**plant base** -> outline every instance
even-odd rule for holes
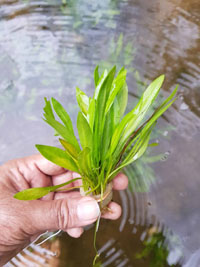
[[[94,198],[98,203],[101,210],[105,209],[110,202],[111,202],[113,195],[112,186],[112,182],[108,184],[105,191],[103,195],[103,197],[101,197],[101,194],[95,195],[91,194],[90,196]],[[80,190],[81,195],[84,196],[85,196],[85,192],[82,190]]]

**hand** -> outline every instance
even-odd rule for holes
[[[32,187],[42,187],[60,184],[77,177],[77,174],[66,170],[48,161],[40,155],[36,155],[10,161],[0,167],[0,256],[0,267],[13,257],[39,235],[46,231],[54,231],[60,229],[67,232],[74,237],[78,237],[82,234],[84,226],[95,222],[99,215],[100,211],[97,203],[92,197],[81,197],[79,192],[72,191],[68,192],[62,192],[50,193],[40,200],[24,201],[14,199],[13,195],[19,191]],[[102,217],[110,219],[117,219],[121,213],[121,208],[117,203],[111,202],[109,205],[110,212],[105,213]],[[127,177],[123,174],[118,174],[113,181],[113,188],[117,190],[122,190],[126,188],[128,183]],[[67,188],[80,185],[80,179],[72,184],[66,186]]]

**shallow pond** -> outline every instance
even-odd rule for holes
[[[161,73],[167,74],[162,94],[166,97],[178,82],[179,86],[178,99],[170,110],[160,119],[153,137],[161,142],[159,147],[151,148],[143,159],[139,161],[126,171],[132,181],[128,190],[115,194],[115,200],[121,203],[124,212],[118,221],[102,221],[97,237],[97,247],[101,255],[101,266],[150,266],[154,267],[173,266],[196,267],[200,266],[200,206],[200,175],[199,159],[200,143],[200,6],[199,0],[168,0],[162,1],[154,0],[112,0],[90,1],[67,0],[62,2],[57,0],[37,1],[0,0],[0,123],[1,129],[0,146],[1,152],[0,159],[1,163],[12,158],[28,155],[36,152],[35,143],[57,145],[53,132],[41,119],[44,97],[55,97],[64,104],[75,121],[77,110],[75,98],[75,87],[78,86],[91,95],[93,88],[91,80],[93,69],[97,63],[102,67],[115,64],[119,67],[124,66],[128,69],[129,107],[133,105],[144,89],[144,83],[148,83]],[[58,257],[47,258],[38,266],[91,266],[94,255],[93,242],[94,227],[89,227],[80,239],[73,239],[64,234],[47,244],[46,249],[58,251]],[[16,258],[9,266],[18,266],[23,259]],[[42,257],[42,252],[35,252]]]

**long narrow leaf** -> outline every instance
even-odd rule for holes
[[[97,65],[94,71],[94,78],[95,88],[98,84],[99,78],[99,70],[98,72],[99,66]]]
[[[82,148],[89,147],[87,148],[91,148],[92,144],[92,133],[89,125],[87,121],[87,120],[81,112],[78,113],[77,122],[78,133],[79,135],[80,141]]]
[[[139,145],[138,145],[136,150],[134,146],[133,149],[135,151],[131,151],[130,153],[125,160],[125,161],[121,162],[123,163],[111,173],[108,178],[108,181],[112,180],[117,174],[122,169],[136,160],[143,155],[143,154],[146,150],[148,146],[149,138],[150,138],[151,130],[148,130],[144,136],[138,141]]]
[[[119,73],[117,77],[114,80],[112,84],[112,86],[110,94],[106,104],[105,113],[106,114],[109,110],[111,106],[116,98],[116,96],[122,88],[124,86],[126,79],[126,70],[123,68]]]
[[[99,79],[95,89],[94,96],[94,97],[92,98],[97,99],[100,89],[103,83],[107,76],[108,72],[109,71],[105,70],[104,71]]]
[[[96,104],[95,117],[94,124],[93,145],[94,143],[94,156],[95,160],[93,161],[99,162],[101,153],[100,154],[102,140],[103,136],[103,132],[105,121],[105,108],[106,104],[110,91],[111,86],[113,81],[116,70],[116,69],[115,65],[109,72],[108,74],[104,80],[99,90],[98,99],[97,97]]]
[[[92,98],[93,99],[90,99],[89,107],[88,111],[87,118],[88,121],[92,132],[93,132],[94,120],[95,116],[96,100]]]
[[[46,97],[44,98],[45,102],[45,107],[43,109],[45,113],[51,117],[55,118],[54,117],[54,116],[50,101],[48,101]]]
[[[140,123],[143,119],[149,107],[150,107],[157,96],[162,85],[164,79],[164,75],[161,75],[151,83],[142,96],[135,108],[124,117],[119,125],[116,129],[113,135],[111,145],[111,153],[113,153],[119,143],[119,139],[122,144],[128,138]],[[121,136],[123,132],[123,137],[121,137]]]
[[[67,129],[70,133],[70,134],[74,134],[74,132],[72,122],[69,115],[68,114],[61,104],[54,98],[51,98],[52,104],[55,111],[58,116],[66,127]]]
[[[81,174],[85,176],[89,177],[89,176],[91,169],[90,153],[90,149],[87,147],[86,147],[79,153],[78,158],[78,163],[80,171]]]
[[[74,178],[67,182],[63,183],[59,185],[54,186],[44,187],[30,188],[19,192],[14,195],[14,199],[15,198],[19,200],[35,200],[41,198],[51,192],[53,192],[57,190],[57,189],[67,185],[74,182],[75,181],[82,178]]]
[[[76,161],[78,157],[78,153],[79,153],[75,147],[71,144],[64,140],[59,138],[59,140],[61,144],[70,155],[71,155]]]
[[[77,165],[73,159],[73,158],[69,156],[66,152],[59,148],[50,146],[40,145],[36,145],[36,147],[43,156],[50,161],[62,167],[72,171],[79,172],[78,166]]]
[[[56,132],[68,142],[76,147],[77,150],[80,151],[80,148],[77,140],[74,134],[73,133],[68,131],[66,127],[59,122],[55,120],[55,119],[51,117],[46,114],[44,114],[45,120],[46,118],[45,122],[46,122],[56,130]]]
[[[77,102],[82,112],[87,116],[89,105],[89,99],[87,95],[77,87],[76,88],[76,96]]]

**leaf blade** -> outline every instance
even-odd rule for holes
[[[77,102],[82,112],[86,115],[88,114],[89,104],[89,99],[87,95],[77,87],[76,88],[76,96]]]
[[[89,125],[86,118],[84,116],[81,112],[78,113],[77,122],[78,133],[79,135],[80,141],[82,148],[88,147],[89,148],[93,147],[92,146],[92,133]]]
[[[79,153],[73,145],[64,140],[60,138],[59,139],[59,140],[61,144],[72,157],[73,157],[76,161],[78,157],[78,153]]]
[[[73,158],[69,156],[66,152],[59,148],[50,146],[42,145],[38,145],[37,143],[36,147],[41,154],[47,159],[55,164],[72,171],[79,172],[78,166],[77,165],[73,159]]]
[[[14,199],[15,198],[19,200],[35,200],[41,198],[51,192],[53,192],[59,188],[60,188],[82,178],[74,178],[67,182],[63,183],[59,185],[46,187],[38,187],[26,189],[19,192],[14,195]]]
[[[123,144],[140,123],[144,117],[148,109],[152,104],[157,96],[164,80],[164,75],[161,75],[152,82],[145,91],[136,106],[123,118],[119,125],[116,129],[113,135],[111,143],[111,154],[113,153],[116,148],[118,144],[120,138],[120,143]]]

